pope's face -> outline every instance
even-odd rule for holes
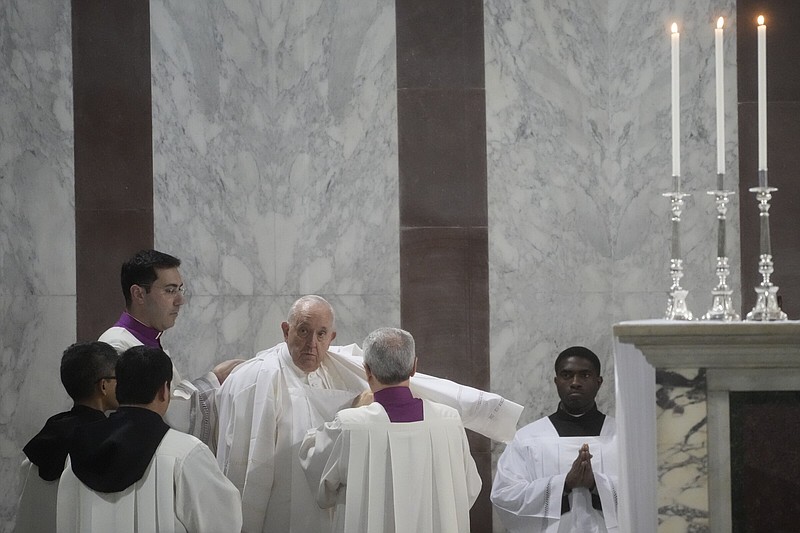
[[[320,302],[310,302],[301,307],[293,318],[291,323],[284,321],[281,325],[290,354],[295,365],[306,373],[310,373],[318,369],[336,335],[333,324],[333,317],[329,308]]]
[[[554,379],[563,407],[569,414],[578,415],[587,412],[595,404],[595,398],[603,380],[589,361],[580,357],[568,357],[561,362]]]
[[[182,293],[183,283],[181,276],[177,268],[168,268],[166,269],[156,269],[157,278],[143,295],[143,322],[160,331],[164,331],[174,326],[181,306],[186,302]]]

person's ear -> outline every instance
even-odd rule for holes
[[[131,286],[130,290],[132,302],[134,302],[141,305],[144,301],[144,296],[146,293],[146,289],[139,285],[135,284]]]
[[[168,402],[170,399],[170,381],[165,381],[158,393],[158,398],[160,402]]]
[[[603,378],[602,376],[598,376],[598,387],[600,387],[601,386],[603,382]]]
[[[371,370],[370,369],[367,363],[363,363],[363,366],[366,374],[367,380],[368,382],[372,376]]]
[[[331,342],[333,342],[333,341],[336,337],[336,331],[333,331],[331,335]]]
[[[417,369],[418,358],[415,355],[413,366],[411,371],[409,375],[409,377],[411,377],[416,373]]]
[[[290,326],[289,326],[288,322],[283,322],[281,323],[281,327],[284,337],[284,341],[288,341],[288,334]]]

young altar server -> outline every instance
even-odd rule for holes
[[[56,502],[59,479],[63,471],[67,455],[67,442],[75,428],[83,424],[105,419],[105,411],[117,409],[115,390],[115,368],[118,356],[114,348],[103,342],[74,343],[63,352],[60,367],[61,382],[74,403],[70,410],[50,417],[38,434],[29,441],[23,449],[25,456],[21,466],[22,489],[15,524],[15,533],[38,533],[55,530],[56,518]]]
[[[503,523],[511,532],[584,533],[617,532],[617,453],[614,418],[597,411],[595,397],[602,383],[599,358],[588,348],[575,346],[561,352],[555,362],[555,384],[561,401],[556,412],[521,428],[499,459],[491,495],[492,502]]]
[[[82,426],[74,432],[69,448],[69,461],[60,481],[57,508],[57,533],[100,531],[106,533],[167,532],[238,532],[242,528],[241,503],[238,491],[222,473],[208,447],[195,437],[169,428],[163,419],[171,398],[172,362],[162,349],[138,345],[125,351],[116,366],[118,410],[105,420]]]

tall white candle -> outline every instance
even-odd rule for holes
[[[758,148],[758,170],[767,170],[767,107],[766,102],[767,94],[766,65],[766,29],[763,16],[758,16],[758,23],[757,33],[758,41]]]
[[[725,150],[724,117],[725,113],[724,96],[724,73],[723,50],[723,31],[724,21],[723,17],[719,17],[715,31],[715,61],[716,93],[716,118],[717,140],[717,174],[725,174]]]
[[[671,38],[671,62],[672,84],[671,88],[672,104],[672,176],[680,176],[680,84],[679,61],[679,36],[677,24],[673,23],[671,29],[672,33]]]

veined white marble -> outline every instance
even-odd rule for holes
[[[735,3],[731,0],[685,3],[621,0],[516,2],[507,0],[484,1],[486,74],[492,389],[527,405],[523,423],[551,410],[555,400],[551,366],[557,351],[571,344],[585,344],[610,360],[611,325],[620,320],[663,316],[666,311],[670,245],[669,201],[660,195],[671,188],[670,65],[669,23],[676,20],[681,28],[681,137],[683,190],[692,194],[684,211],[681,234],[688,307],[699,317],[711,308],[711,290],[716,284],[716,206],[706,191],[716,188],[716,147],[713,29],[717,16],[726,16],[725,55],[727,188],[735,190],[738,184],[736,89]],[[728,251],[735,305],[740,305],[737,196],[728,212]],[[613,396],[601,396],[599,403],[613,413]],[[613,376],[613,368],[607,366],[605,377]]]
[[[340,343],[361,342],[371,326],[399,324],[399,243],[395,26],[394,3],[387,0],[319,2],[228,0],[224,2],[199,4],[151,0],[156,247],[181,257],[183,275],[192,295],[179,324],[166,336],[177,359],[185,358],[190,370],[201,371],[213,361],[235,356],[246,357],[283,339],[279,327],[291,302],[302,293],[320,293],[336,305]]]
[[[75,257],[71,31],[69,3],[55,3],[38,0],[8,0],[0,6],[0,77],[0,184],[0,382],[0,476],[4,489],[0,495],[0,532],[11,531],[17,506],[18,469],[22,456],[21,447],[34,435],[49,416],[70,404],[59,379],[60,354],[75,338]]]

